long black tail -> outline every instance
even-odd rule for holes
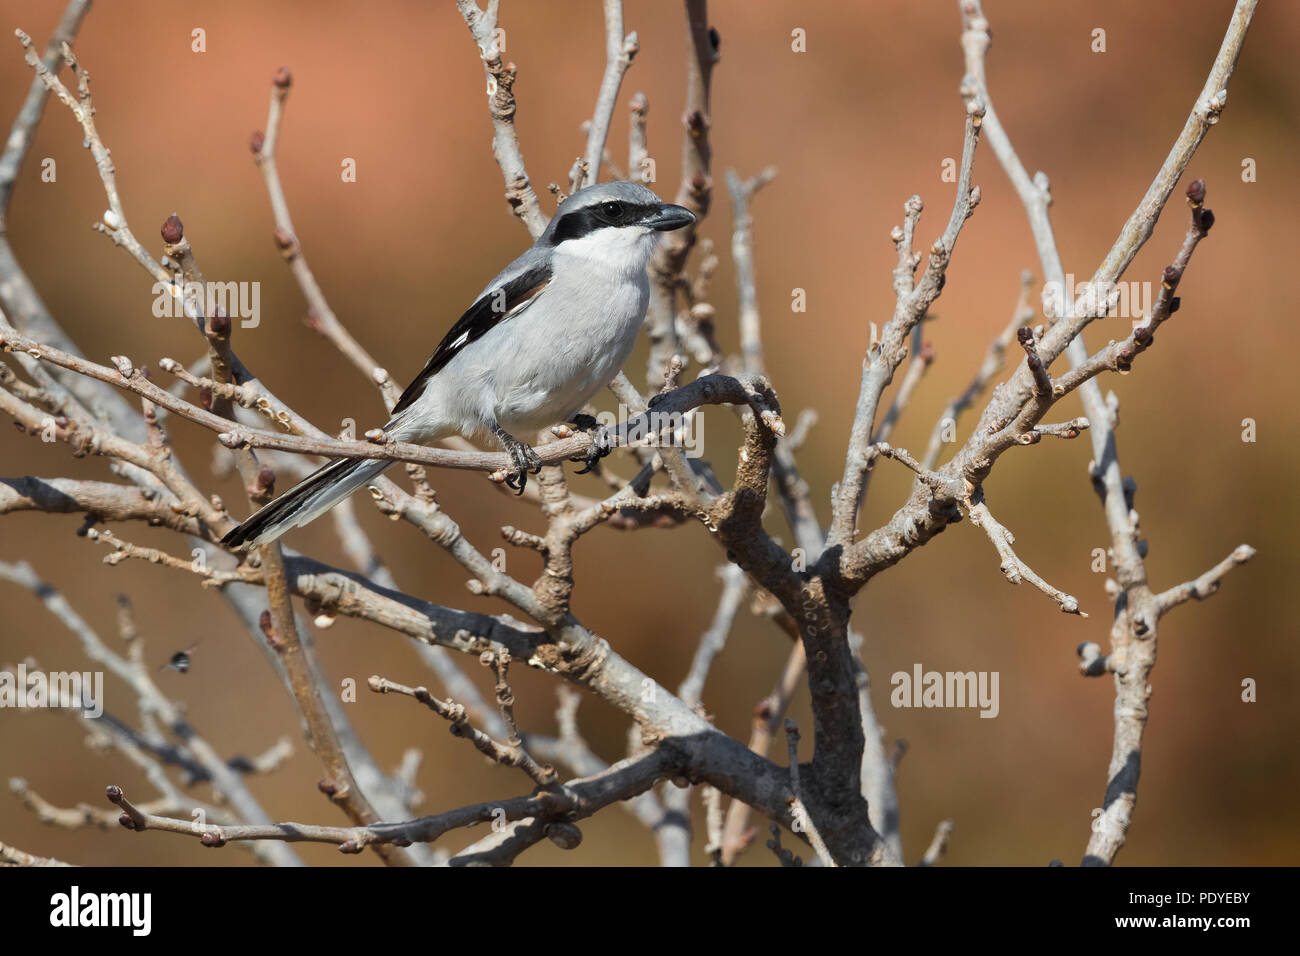
[[[338,459],[330,462],[260,509],[222,539],[223,544],[235,547],[248,543],[256,546],[269,543],[293,528],[305,525],[328,510],[348,495],[374,478],[391,465],[392,461],[373,459]]]

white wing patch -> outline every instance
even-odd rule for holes
[[[516,316],[526,309],[532,304],[540,298],[547,285],[543,284],[527,298],[520,302],[508,311],[503,318],[507,319]]]

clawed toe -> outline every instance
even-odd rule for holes
[[[524,493],[527,482],[527,476],[530,472],[536,474],[540,472],[542,465],[542,460],[532,447],[510,435],[501,428],[497,428],[495,433],[510,456],[514,467],[505,479],[505,484],[519,495]]]
[[[572,422],[578,429],[588,432],[593,441],[584,455],[573,457],[570,461],[583,463],[584,467],[578,470],[575,474],[583,474],[596,470],[600,460],[611,452],[613,445],[611,435],[608,428],[599,424],[593,416],[582,414],[573,416]]]

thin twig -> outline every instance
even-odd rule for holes
[[[623,0],[603,0],[606,40],[606,65],[588,132],[585,156],[586,173],[580,185],[589,186],[596,182],[603,157],[606,153],[605,145],[623,78],[639,48],[636,31],[623,36]]]

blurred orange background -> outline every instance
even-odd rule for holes
[[[529,239],[503,203],[477,53],[452,0],[174,5],[139,0],[94,7],[77,40],[131,226],[157,257],[161,222],[176,211],[209,279],[261,282],[261,327],[236,331],[235,350],[278,395],[326,430],[383,424],[373,387],[301,321],[306,307],[272,242],[272,214],[246,142],[265,122],[271,73],[283,64],[294,72],[278,160],[301,245],[338,316],[402,384],[414,375],[463,306]],[[1245,541],[1260,552],[1211,598],[1164,619],[1136,816],[1119,864],[1288,864],[1298,862],[1295,613],[1296,440],[1294,270],[1300,94],[1294,63],[1300,6],[1263,3],[1230,86],[1228,108],[1187,172],[1206,181],[1217,222],[1179,289],[1184,306],[1129,376],[1102,380],[1122,401],[1118,442],[1125,474],[1134,474],[1152,584],[1159,590],[1200,574]],[[723,40],[713,85],[714,210],[702,228],[723,257],[713,292],[722,343],[737,346],[726,169],[781,171],[754,203],[757,278],[768,366],[789,422],[808,407],[821,417],[799,458],[822,518],[841,466],[871,320],[881,325],[893,311],[891,230],[913,192],[926,201],[922,246],[941,233],[953,196],[941,164],[960,153],[962,63],[957,2],[714,2],[709,13]],[[987,486],[990,503],[1036,571],[1079,598],[1090,619],[1063,616],[1043,594],[1005,582],[989,542],[965,521],[872,583],[856,602],[880,723],[911,746],[898,779],[907,859],[919,859],[939,819],[955,820],[949,864],[1077,864],[1104,791],[1111,743],[1112,682],[1078,677],[1076,644],[1108,641],[1109,605],[1090,552],[1109,543],[1082,441],[1044,443],[1005,456]],[[1221,41],[1233,3],[991,1],[990,93],[1026,166],[1051,176],[1054,219],[1067,272],[1090,276],[1181,129]],[[293,703],[222,599],[179,572],[136,562],[106,567],[103,546],[73,535],[80,517],[21,514],[0,518],[0,561],[28,560],[112,643],[117,592],[130,593],[151,663],[198,642],[192,671],[157,678],[222,753],[257,753],[287,734],[296,754],[277,774],[249,781],[273,819],[343,823],[314,789],[321,768],[303,741]],[[101,184],[70,112],[51,101],[17,185],[7,229],[18,256],[58,321],[90,358],[197,359],[201,344],[187,322],[152,317],[151,279],[90,225],[106,208]],[[596,530],[578,548],[575,613],[665,686],[677,687],[714,609],[721,552],[698,524],[666,532]],[[892,439],[919,452],[948,399],[961,390],[1011,313],[1021,269],[1039,269],[1020,203],[985,143],[974,167],[984,200],[963,233],[927,335],[938,355]],[[599,2],[502,2],[508,57],[519,65],[517,131],[545,210],[579,151],[605,61]],[[424,751],[422,813],[528,791],[519,772],[487,765],[416,703],[362,692],[348,713],[382,766],[393,768],[410,745]],[[87,751],[77,722],[57,714],[0,712],[0,767],[58,805],[101,804],[107,783],[149,800],[149,784],[118,755]],[[627,99],[644,90],[660,195],[677,192],[687,42],[680,3],[628,0],[625,26],[640,36],[608,145],[626,163]],[[32,852],[89,864],[247,864],[249,857],[167,834],[50,829],[8,794],[0,795],[0,839]],[[771,689],[790,649],[779,630],[743,610],[703,695],[720,728],[746,740],[754,704]],[[405,591],[439,603],[496,613],[504,604],[468,593],[463,569],[412,529],[388,523],[359,497],[358,512]],[[329,676],[435,684],[403,637],[343,618],[315,638]],[[924,668],[1000,672],[1001,714],[889,708],[889,674]],[[28,592],[1,585],[0,667],[32,654],[48,669],[85,669],[79,645]],[[539,513],[493,492],[478,474],[436,472],[440,501],[484,552],[499,546],[501,524],[541,530]],[[582,847],[568,854],[546,843],[524,855],[522,864],[654,864],[653,837],[628,815],[612,809],[585,823]],[[0,474],[109,478],[106,463],[0,430]],[[211,478],[212,435],[174,420],[176,454],[206,490],[242,503],[237,480]],[[1186,208],[1177,197],[1125,279],[1155,282],[1185,231]],[[611,761],[625,753],[627,721],[604,704],[584,699],[579,721],[593,749]],[[553,732],[554,680],[516,672],[517,711],[526,730]],[[16,40],[0,47],[0,126],[11,123],[32,79]],[[875,527],[905,499],[909,474],[888,462],[877,469],[860,527]],[[0,0],[0,26],[25,29],[43,50],[62,3]],[[725,409],[705,411],[706,456],[729,478],[736,432]],[[346,568],[328,521],[291,535],[292,547]],[[123,538],[184,554],[175,535],[125,525]],[[131,719],[135,703],[108,678],[108,709]],[[1089,329],[1091,347],[1128,331],[1122,318]],[[510,572],[531,582],[535,557],[512,551]],[[340,863],[332,847],[298,846],[308,862]],[[1258,680],[1258,703],[1241,702],[1242,679]],[[807,290],[808,312],[790,311],[792,289]],[[57,160],[57,182],[40,181],[42,158]],[[1258,422],[1258,442],[1241,441],[1242,419]],[[206,30],[207,52],[190,52],[193,28]],[[343,158],[356,159],[357,182],[340,181]],[[807,52],[791,52],[793,29],[806,30]],[[445,840],[453,850],[482,834],[468,830]],[[697,798],[695,862],[705,861]],[[1257,182],[1242,182],[1244,158],[1257,161]],[[805,692],[791,713],[811,728]],[[1097,27],[1106,29],[1107,52],[1090,51]],[[760,842],[743,860],[771,864]],[[1073,398],[1052,419],[1082,414]],[[643,348],[628,369],[643,382]]]

